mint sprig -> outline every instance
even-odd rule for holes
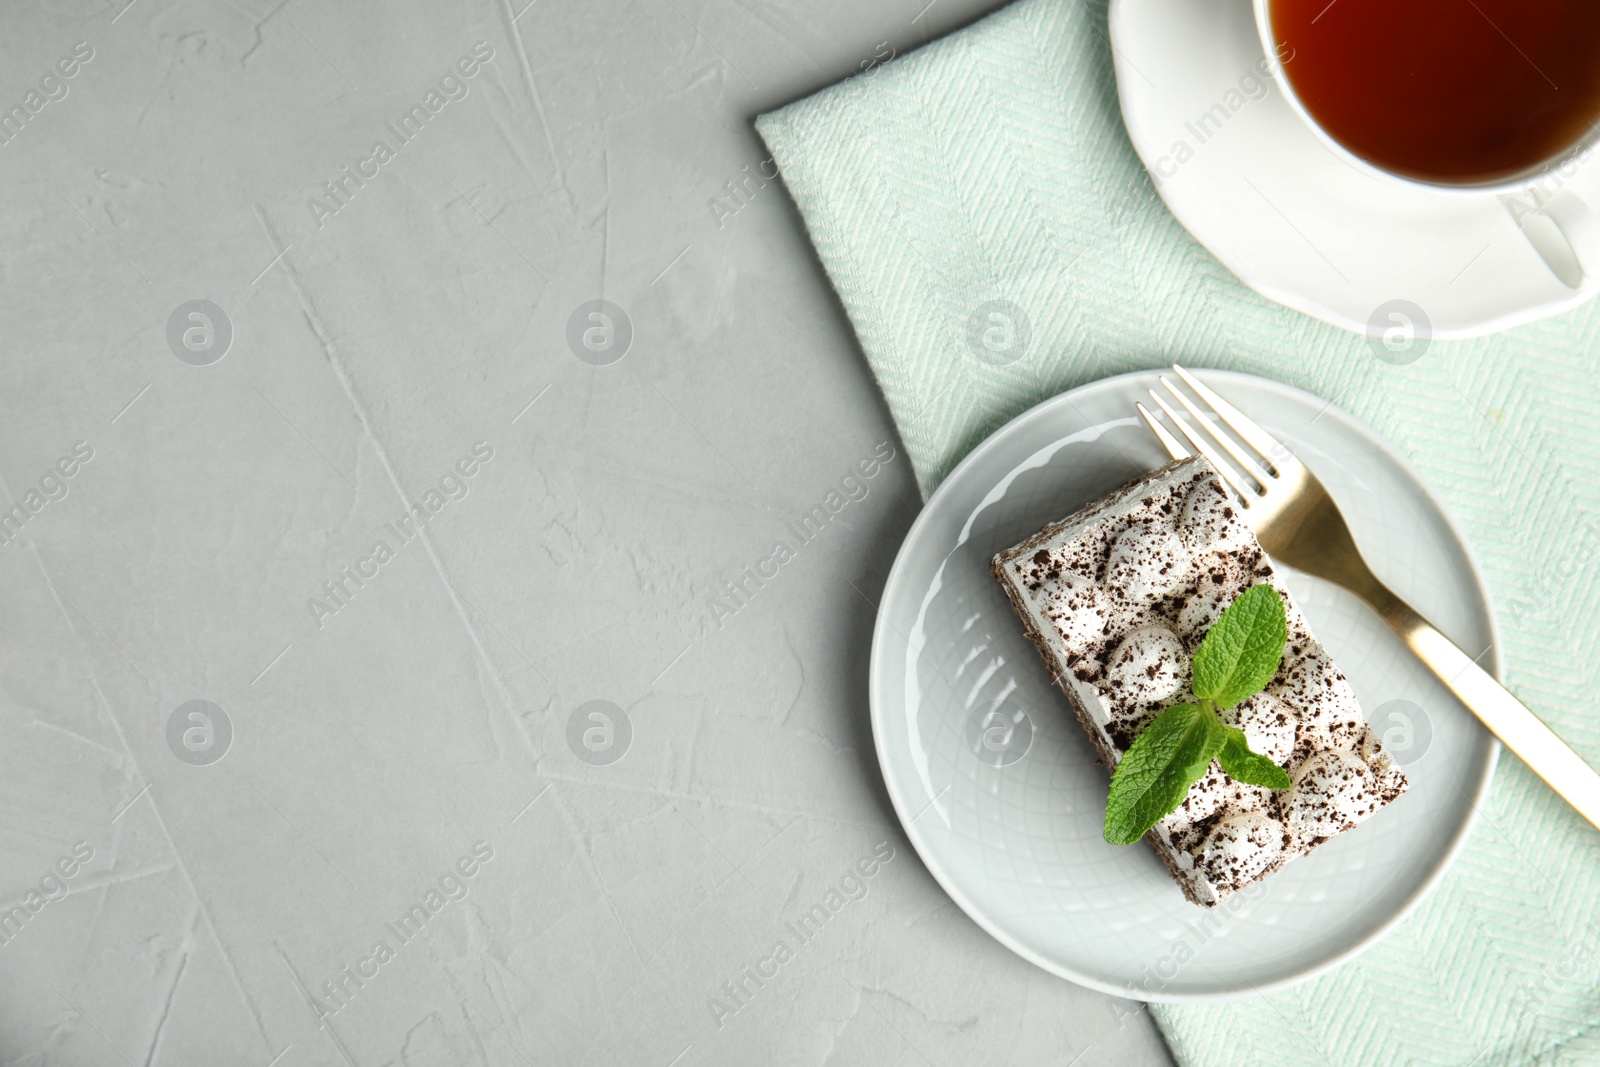
[[[1239,782],[1275,789],[1287,789],[1291,784],[1288,774],[1281,767],[1265,756],[1252,751],[1243,732],[1234,727],[1222,726],[1226,738],[1218,753],[1217,758],[1222,770],[1230,777]]]
[[[1168,708],[1140,734],[1119,763],[1114,774],[1103,833],[1106,840],[1114,844],[1130,844],[1138,841],[1156,822],[1181,804],[1193,782],[1204,774],[1227,740],[1213,714],[1197,704],[1182,703]]]
[[[1212,700],[1219,707],[1233,707],[1262,690],[1277,672],[1287,639],[1286,615],[1281,598],[1274,588],[1266,584],[1257,584],[1238,596],[1208,632],[1193,658],[1193,690],[1196,698]]]
[[[1198,703],[1180,703],[1167,708],[1143,730],[1123,756],[1113,773],[1103,832],[1104,840],[1117,845],[1134,844],[1167,814],[1181,805],[1193,783],[1204,775],[1214,758],[1235,781],[1277,789],[1289,788],[1291,781],[1283,769],[1266,757],[1251,750],[1243,731],[1220,722],[1216,709],[1233,707],[1261,691],[1276,674],[1287,640],[1286,616],[1281,596],[1269,585],[1257,584],[1238,596],[1209,630],[1193,658],[1192,691]]]

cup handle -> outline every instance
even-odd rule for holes
[[[1503,196],[1502,202],[1521,232],[1559,280],[1571,289],[1581,289],[1587,282],[1600,281],[1600,216],[1580,197],[1568,190],[1560,190],[1548,196],[1529,194],[1530,202],[1515,194]]]

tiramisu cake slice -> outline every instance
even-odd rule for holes
[[[1209,907],[1367,818],[1405,791],[1408,781],[1368,727],[1350,685],[1318,642],[1213,468],[1196,456],[1156,470],[995,557],[992,568],[1105,765],[1113,768],[1154,718],[1169,706],[1194,700],[1190,659],[1222,612],[1248,588],[1265,582],[1280,594],[1288,633],[1281,663],[1265,689],[1232,708],[1216,708],[1219,721],[1242,730],[1251,750],[1288,771],[1289,789],[1274,789],[1234,781],[1213,761],[1184,799],[1145,834],[1191,902]]]

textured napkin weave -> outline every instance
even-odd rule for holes
[[[1488,339],[1433,345],[1418,363],[1398,367],[1377,360],[1365,340],[1275,305],[1244,287],[1185,232],[1155,196],[1120,123],[1103,1],[1023,0],[955,34],[757,121],[853,324],[927,495],[968,450],[1012,416],[1067,388],[1112,374],[1180,362],[1248,371],[1294,384],[1333,400],[1395,442],[1443,495],[1480,555],[1501,612],[1509,684],[1593,763],[1600,756],[1600,389],[1596,305]],[[1183,1064],[1600,1063],[1600,838],[1513,758],[1503,754],[1489,800],[1466,850],[1420,911],[1354,963],[1290,991],[1213,1006],[1154,1008],[1175,1054]],[[975,357],[973,334],[984,333],[1023,357],[1000,365]]]

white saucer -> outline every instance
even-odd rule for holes
[[[1122,113],[1133,143],[1169,208],[1190,233],[1249,286],[1266,297],[1338,326],[1367,334],[1378,310],[1398,300],[1421,307],[1436,338],[1461,338],[1493,332],[1571,309],[1600,291],[1600,280],[1589,279],[1573,290],[1555,276],[1496,196],[1426,191],[1365,174],[1334,155],[1292,110],[1276,84],[1259,74],[1263,53],[1249,0],[1110,0],[1109,26]],[[1598,152],[1565,183],[1591,205],[1600,206],[1600,157]],[[1256,75],[1269,92],[1258,100],[1239,90],[1245,75]],[[1224,111],[1205,130],[1196,125],[1201,115],[1220,103]],[[1194,154],[1177,164],[1175,147],[1181,142]],[[1375,321],[1388,326],[1387,308]]]
[[[1464,838],[1490,777],[1498,744],[1366,607],[1327,583],[1285,570],[1286,580],[1318,636],[1350,679],[1370,719],[1410,776],[1411,790],[1369,822],[1292,862],[1271,878],[1212,911],[1189,904],[1148,846],[1114,847],[1100,837],[1109,780],[989,570],[991,556],[1167,459],[1133,409],[1156,375],[1141,371],[1092,383],[1047,401],[1012,421],[975,449],[940,486],[906,537],[885,588],[874,638],[869,680],[874,736],[889,793],[913,846],[941,885],[978,924],[1014,951],[1048,971],[1111,994],[1161,1001],[1210,1000],[1263,991],[1309,978],[1370,945],[1410,910],[1439,879]],[[1200,376],[1280,438],[1327,483],[1376,572],[1461,645],[1475,652],[1491,645],[1496,634],[1482,579],[1458,529],[1409,465],[1371,431],[1314,396],[1268,380],[1232,373],[1202,371]],[[998,705],[1017,728],[997,746],[983,716]]]

